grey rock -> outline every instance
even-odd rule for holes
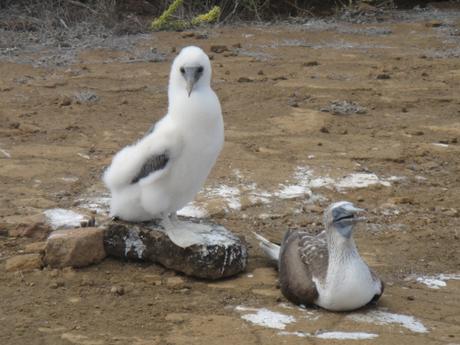
[[[178,271],[190,276],[207,279],[218,279],[231,276],[243,272],[247,264],[247,251],[246,244],[239,238],[222,226],[207,222],[189,221],[179,223],[201,230],[198,234],[199,242],[186,246],[180,246],[173,242],[158,222],[140,223],[130,223],[117,220],[105,225],[104,238],[104,245],[107,255],[123,259],[139,260],[158,263],[167,268]],[[178,228],[176,232],[186,231]]]

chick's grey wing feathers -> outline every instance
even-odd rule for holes
[[[165,167],[169,161],[169,157],[166,152],[162,154],[153,156],[147,159],[136,176],[132,179],[131,183],[133,184],[136,183],[143,178],[147,177],[149,175],[154,172],[165,168]]]
[[[300,242],[302,239],[302,233],[297,231],[289,231],[285,236],[281,247],[279,267],[280,275],[280,285],[283,295],[292,302],[298,304],[313,305],[318,296],[318,292],[315,283],[312,279],[313,275],[311,269],[308,265],[305,265],[300,254]]]

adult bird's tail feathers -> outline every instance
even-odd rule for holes
[[[279,258],[280,250],[280,246],[276,244],[271,242],[267,239],[260,235],[254,232],[253,233],[260,242],[259,243],[259,247],[262,249],[266,256],[275,261],[278,262]]]

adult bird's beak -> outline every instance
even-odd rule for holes
[[[189,98],[195,84],[198,80],[199,79],[199,75],[198,71],[199,67],[186,67],[184,68],[185,70],[184,77],[186,81],[186,88],[188,95]]]
[[[354,216],[353,221],[355,223],[359,222],[366,221],[366,217],[361,214],[367,211],[366,210],[361,208],[359,208],[350,203],[350,204],[345,205],[344,208],[349,212],[355,215],[356,214],[358,214],[358,216]]]
[[[355,213],[363,212],[366,210],[357,207],[355,206],[351,203],[347,203],[346,205],[342,206],[343,208],[344,209],[349,212],[354,214]]]

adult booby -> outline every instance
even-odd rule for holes
[[[362,218],[356,217],[357,212],[364,211],[356,207],[350,202],[342,201],[331,204],[325,211],[323,219],[325,230],[316,236],[309,235],[307,232],[290,230],[286,233],[280,247],[259,235],[260,245],[264,252],[272,259],[278,262],[280,284],[283,295],[293,303],[307,305],[317,305],[325,309],[336,311],[347,311],[356,309],[376,300],[383,294],[384,284],[368,266],[360,256],[352,236],[353,225]]]
[[[173,62],[170,74],[168,93],[168,113],[148,131],[146,135],[137,142],[124,148],[115,155],[110,166],[104,173],[103,180],[111,192],[110,214],[126,221],[146,221],[156,218],[161,218],[166,229],[173,229],[176,212],[192,200],[203,185],[222,148],[224,140],[224,128],[220,102],[211,87],[211,66],[208,56],[198,47],[190,46],[183,49]]]

